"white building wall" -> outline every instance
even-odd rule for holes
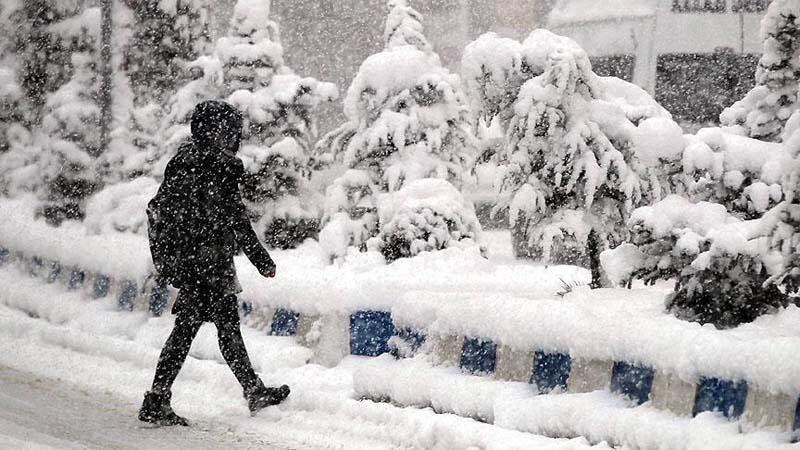
[[[729,48],[736,53],[761,53],[760,22],[764,13],[732,13],[730,0],[727,13],[684,13],[672,11],[672,0],[660,0],[651,17],[622,17],[593,22],[577,20],[573,23],[562,23],[551,27],[554,32],[570,37],[585,49],[590,56],[635,55],[633,82],[652,94],[655,89],[657,60],[659,55],[674,53],[712,53],[719,48]]]

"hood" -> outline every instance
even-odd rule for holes
[[[223,101],[215,100],[203,101],[195,107],[191,120],[191,127],[192,139],[198,152],[205,156],[212,154],[218,155],[223,152],[234,154],[238,150],[242,136],[242,127],[243,121],[241,113],[233,106]]]

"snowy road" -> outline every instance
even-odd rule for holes
[[[115,449],[145,449],[168,448],[175,449],[252,448],[256,447],[269,450],[290,450],[289,447],[276,445],[255,434],[245,433],[236,433],[204,423],[196,423],[193,427],[151,428],[142,427],[132,414],[138,405],[109,393],[88,392],[79,387],[63,381],[44,378],[37,375],[0,366],[0,448],[92,448]]]

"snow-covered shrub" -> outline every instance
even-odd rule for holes
[[[629,220],[631,232],[630,241],[602,254],[603,265],[613,281],[625,283],[633,276],[652,283],[660,279],[676,279],[675,290],[666,299],[666,308],[680,318],[725,328],[752,321],[758,316],[787,305],[789,300],[776,284],[767,281],[781,271],[782,264],[780,255],[770,247],[769,234],[780,214],[781,205],[760,219],[742,220],[728,213],[723,205],[705,202],[694,203],[677,196],[670,196],[656,204],[636,209]]]
[[[422,33],[419,13],[409,7],[405,1],[391,1],[389,18],[386,24],[384,51],[370,56],[364,61],[349,88],[345,100],[346,123],[324,137],[317,145],[317,160],[323,164],[340,165],[350,170],[327,191],[324,224],[330,224],[341,211],[355,221],[362,221],[362,225],[340,226],[344,219],[337,219],[338,229],[362,231],[374,222],[380,194],[397,191],[412,181],[427,178],[437,178],[453,183],[458,189],[462,186],[476,149],[476,142],[470,130],[467,103],[458,76],[445,69]],[[358,248],[364,243],[354,235],[335,240],[336,242],[351,242]],[[360,193],[359,201],[368,203],[367,207],[350,201],[344,191]],[[325,248],[339,248],[332,244]],[[331,234],[322,232],[322,238]],[[341,253],[331,256],[345,256]]]
[[[62,1],[32,1],[6,2],[3,6],[3,18],[9,21],[13,28],[12,38],[17,60],[17,78],[24,94],[22,100],[22,112],[26,126],[30,127],[39,126],[43,115],[47,96],[69,80],[71,67],[71,53],[74,49],[72,39],[64,39],[65,28],[75,28],[79,21],[73,20],[80,10],[81,2],[74,0]],[[81,43],[76,39],[73,43]]]
[[[505,133],[514,112],[513,105],[519,95],[519,91],[524,83],[535,76],[527,61],[523,52],[521,43],[513,39],[500,37],[494,33],[485,33],[465,47],[461,63],[461,71],[474,115],[473,120],[499,124],[501,133]]]
[[[381,226],[379,234],[371,242],[384,256],[390,262],[403,257],[411,257],[425,251],[433,251],[455,246],[476,245],[481,230],[473,206],[452,184],[440,179],[422,179],[410,182],[398,191],[387,195],[387,199],[381,202],[378,210]]]
[[[769,141],[780,141],[783,129],[788,119],[800,106],[800,19],[800,4],[794,0],[772,0],[761,25],[761,32],[764,43],[756,74],[756,86],[740,101],[723,111],[721,118],[722,124],[739,128],[744,134],[757,139]]]
[[[326,257],[332,262],[337,258],[344,257],[348,252],[348,248],[355,248],[359,250],[366,250],[366,241],[378,233],[378,225],[377,204],[375,194],[380,193],[379,187],[372,183],[371,175],[367,170],[350,169],[334,180],[326,190],[326,197],[324,205],[324,213],[325,225],[320,232],[319,238],[321,246],[326,253]]]
[[[574,41],[543,30],[536,30],[521,44],[487,35],[474,42],[464,59],[474,89],[480,96],[484,119],[505,121],[506,144],[495,158],[507,168],[495,210],[508,209],[510,221],[516,235],[528,245],[528,255],[563,262],[563,252],[554,256],[552,250],[560,246],[567,252],[582,256],[597,268],[598,247],[622,242],[627,216],[635,206],[660,198],[676,189],[669,177],[680,172],[679,161],[685,143],[680,129],[660,106],[642,90],[621,80],[599,77],[593,73],[587,55]],[[594,285],[600,284],[600,271],[594,270]],[[587,251],[569,252],[575,245]],[[503,96],[512,96],[513,104]],[[526,79],[519,89],[516,84]]]
[[[762,142],[757,140],[732,134],[721,128],[701,129],[697,134],[689,137],[689,143],[684,150],[681,161],[687,193],[693,201],[708,201],[724,205],[727,211],[743,219],[752,219],[760,217],[768,210],[784,199],[781,184],[791,166],[792,157],[784,145]]]
[[[0,154],[0,195],[12,197],[22,193],[34,193],[38,189],[43,188],[43,181],[39,175],[38,162],[43,155],[40,146],[35,145],[33,136],[29,130],[20,124],[13,124],[6,129],[6,135],[8,147],[7,151]]]

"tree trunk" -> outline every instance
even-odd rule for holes
[[[112,4],[113,0],[103,0],[101,12],[102,16],[101,25],[100,71],[101,78],[100,95],[100,101],[101,113],[100,122],[101,144],[99,150],[101,153],[106,151],[109,143],[109,136],[112,119],[112,60],[111,51],[112,17]]]
[[[602,245],[598,234],[593,228],[588,235],[587,244],[587,252],[589,259],[591,275],[591,279],[590,288],[594,289],[603,287],[607,284],[604,278],[600,261],[600,254]]]

